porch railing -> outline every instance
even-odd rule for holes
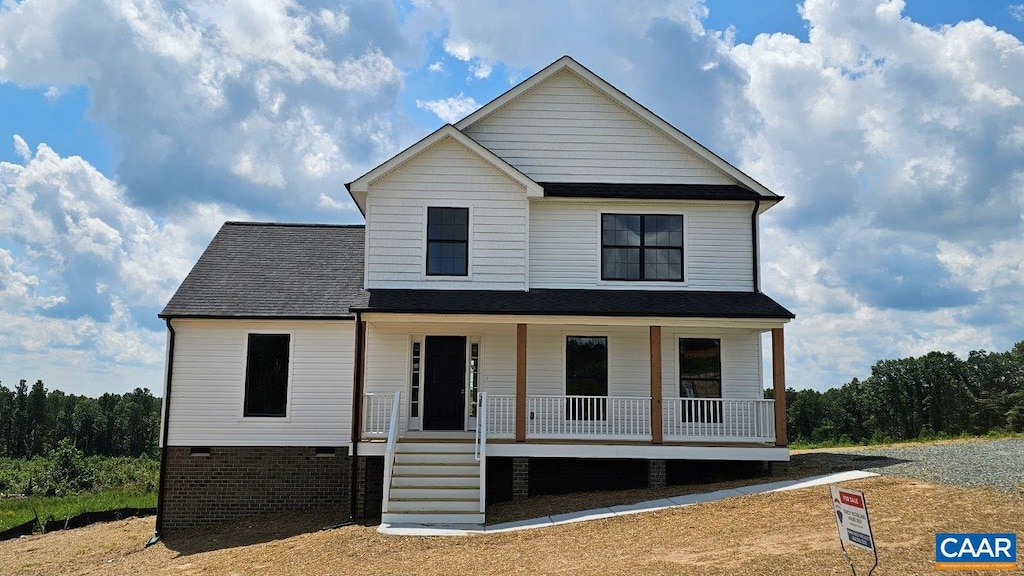
[[[771,442],[775,440],[774,400],[768,399],[738,399],[670,398],[663,400],[664,412],[663,425],[664,439],[674,441],[690,441]]]
[[[387,441],[385,450],[384,461],[383,495],[382,504],[382,512],[389,512],[389,497],[395,456],[395,452],[398,430],[398,419],[401,402],[401,391],[396,391],[393,396],[387,435]]]
[[[651,439],[651,397],[583,396],[564,395],[560,396],[527,396],[527,437],[541,439],[574,438],[591,439],[646,440]]]
[[[515,437],[516,411],[516,397],[512,395],[504,395],[488,393],[486,397],[487,421],[487,427],[488,437],[506,439]],[[478,426],[482,425],[478,421]]]
[[[391,420],[391,415],[395,393],[365,393],[363,404],[363,438],[383,438],[387,437]]]
[[[487,392],[480,393],[477,405],[479,408],[477,416],[478,419],[476,433],[475,459],[479,464],[480,468],[479,491],[479,512],[484,513],[486,506],[486,472],[488,417]]]

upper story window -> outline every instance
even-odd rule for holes
[[[427,218],[427,257],[426,274],[436,276],[468,276],[469,208],[429,207]]]
[[[248,334],[244,410],[244,417],[285,417],[287,408],[290,342],[290,334],[254,334]]]
[[[671,281],[681,282],[683,278],[683,215],[602,214],[602,280]]]

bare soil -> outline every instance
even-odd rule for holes
[[[746,496],[719,502],[534,530],[464,537],[430,538],[381,535],[372,526],[351,526],[329,531],[316,531],[332,519],[325,515],[282,515],[174,536],[148,549],[142,546],[153,530],[153,519],[131,519],[0,543],[0,573],[7,575],[230,575],[253,574],[287,575],[482,574],[850,574],[839,547],[826,486],[789,492]],[[1021,495],[924,483],[910,478],[884,476],[844,484],[866,492],[881,562],[876,574],[934,574],[934,536],[937,531],[1017,532],[1024,510]],[[858,571],[865,573],[871,562],[866,553],[852,552]]]

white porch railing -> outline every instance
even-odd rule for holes
[[[515,427],[516,397],[512,395],[501,395],[488,393],[486,397],[487,409],[487,432],[489,437],[503,439],[515,437]],[[478,428],[482,426],[478,421]]]
[[[479,510],[481,513],[485,512],[486,504],[486,456],[487,440],[488,418],[487,393],[480,393],[477,404],[479,408],[477,414],[476,444],[475,449],[475,458],[480,467],[479,488]]]
[[[650,397],[586,396],[527,396],[527,437],[541,439],[604,439],[627,440],[651,440]]]
[[[733,399],[669,398],[663,400],[664,411],[663,428],[665,441],[750,442],[775,442],[774,399]]]
[[[363,438],[386,438],[391,422],[390,417],[396,393],[365,393],[363,401]]]
[[[393,396],[387,435],[387,440],[384,457],[384,468],[383,489],[382,512],[388,512],[389,504],[389,498],[395,455],[395,448],[397,440],[398,430],[398,419],[401,402],[401,391],[396,391]]]

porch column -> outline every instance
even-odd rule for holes
[[[786,428],[787,420],[785,372],[784,337],[783,328],[772,328],[772,350],[773,386],[776,439],[776,446],[783,447],[787,445],[787,432]]]
[[[659,444],[663,443],[662,372],[662,343],[660,326],[650,326],[650,383],[651,405],[651,428],[652,444]]]
[[[516,339],[516,419],[515,442],[525,442],[526,438],[527,374],[527,324],[517,324]]]

